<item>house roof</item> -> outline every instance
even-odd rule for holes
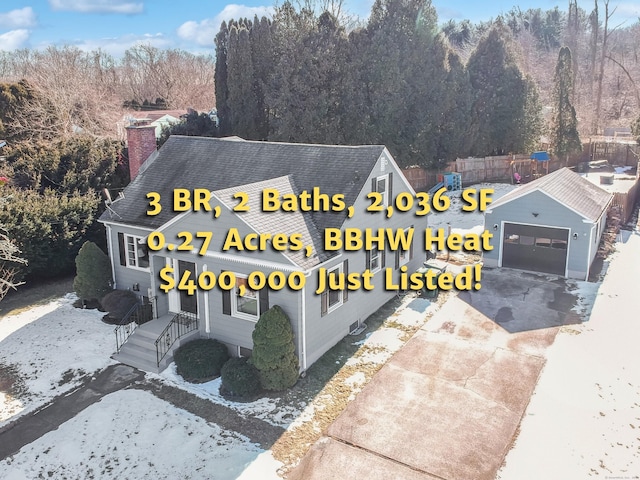
[[[152,122],[157,120],[165,116],[169,116],[178,119],[182,116],[187,114],[189,112],[186,110],[150,110],[148,111],[134,111],[128,112],[125,116],[126,119],[132,119],[137,120],[148,119]]]
[[[563,205],[589,220],[595,222],[607,207],[612,195],[566,167],[552,173],[539,178],[531,182],[521,186],[505,195],[491,204],[490,208],[493,209],[536,191],[543,192]]]
[[[282,177],[216,191],[215,194],[230,210],[238,204],[238,199],[232,198],[234,194],[241,191],[247,193],[249,199],[247,203],[250,211],[244,212],[238,212],[237,215],[241,218],[258,233],[283,234],[289,236],[299,233],[302,237],[301,241],[304,246],[312,246],[313,252],[308,258],[304,248],[298,251],[286,250],[281,252],[295,264],[305,269],[311,268],[325,261],[331,257],[323,248],[322,237],[315,225],[311,220],[309,213],[300,211],[290,212],[279,210],[272,212],[261,212],[261,192],[267,188],[277,189],[281,194],[297,194],[301,193],[295,188],[292,177],[288,175]]]
[[[102,216],[100,220],[152,228],[157,228],[176,216],[172,209],[174,188],[205,188],[212,191],[241,186],[289,175],[297,189],[311,191],[315,187],[319,187],[320,191],[329,195],[343,193],[346,205],[353,205],[371,171],[384,150],[385,146],[338,146],[248,141],[235,138],[219,138],[184,136],[171,136],[159,151],[153,162],[126,187],[123,198],[115,200]],[[317,228],[340,227],[346,217],[346,212],[313,212],[311,216]],[[160,193],[162,210],[157,216],[146,216],[150,204],[146,196],[150,192]]]

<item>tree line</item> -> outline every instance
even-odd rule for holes
[[[297,9],[288,1],[277,8],[272,19],[243,19],[222,24],[216,39],[216,98],[222,135],[235,134],[247,139],[336,144],[385,144],[401,165],[443,166],[457,156],[496,154],[528,150],[534,146],[541,132],[540,104],[535,83],[519,68],[508,29],[498,23],[482,38],[465,64],[438,27],[435,10],[429,1],[419,0],[408,1],[376,0],[366,26],[348,32],[338,19],[327,10],[318,16],[308,7]]]
[[[0,138],[8,142],[1,153],[0,174],[8,180],[2,188],[3,201],[0,207],[0,222],[29,264],[15,266],[20,270],[21,278],[32,279],[62,275],[73,271],[75,257],[84,240],[92,240],[104,247],[104,232],[96,220],[103,210],[102,193],[103,188],[120,189],[128,182],[126,151],[116,136],[116,124],[127,109],[146,108],[200,108],[208,110],[214,106],[213,57],[193,54],[175,49],[161,50],[149,45],[139,45],[128,49],[119,61],[100,50],[86,52],[70,46],[51,46],[42,51],[25,49],[12,52],[0,52],[0,84]]]
[[[298,9],[288,1],[277,7],[272,18],[237,19],[222,24],[216,38],[216,98],[222,135],[235,134],[247,139],[318,143],[386,145],[402,166],[419,165],[436,169],[459,157],[529,151],[540,146],[541,133],[562,158],[581,149],[580,136],[601,132],[605,126],[629,126],[640,109],[637,79],[640,84],[640,25],[611,26],[613,10],[605,0],[604,7],[588,13],[578,7],[575,0],[569,0],[569,11],[515,8],[491,22],[448,22],[440,26],[430,0],[375,0],[368,22],[348,30],[343,20],[326,10],[319,14],[308,1]]]
[[[22,107],[20,119],[14,118],[13,128],[29,133],[35,130],[53,137],[67,137],[79,131],[103,137],[116,137],[116,122],[122,118],[125,110],[134,109],[183,109],[192,108],[208,111],[215,106],[214,89],[214,56],[196,55],[177,49],[162,50],[152,46],[142,44],[129,48],[119,60],[101,50],[86,52],[72,46],[51,46],[41,51],[25,49],[10,52],[0,51],[0,82],[26,82],[28,86],[37,96]],[[53,123],[47,117],[52,114],[57,122]]]
[[[1,194],[0,223],[21,252],[20,256],[28,261],[28,265],[16,265],[20,272],[18,278],[34,279],[59,276],[73,271],[75,257],[83,242],[88,239],[104,244],[104,234],[95,220],[102,210],[101,188],[121,188],[128,182],[128,173],[122,154],[122,143],[116,140],[80,132],[57,137],[53,133],[65,122],[60,113],[48,98],[44,97],[26,81],[0,84],[0,138],[6,139],[7,145],[1,150],[0,171],[5,179]],[[31,117],[24,112],[34,112],[35,104],[43,117]]]

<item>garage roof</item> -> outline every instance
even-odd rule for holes
[[[491,204],[491,209],[498,207],[536,191],[542,192],[587,219],[593,222],[597,221],[610,202],[612,195],[566,167],[519,187]]]

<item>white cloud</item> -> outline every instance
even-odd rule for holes
[[[18,49],[24,46],[27,41],[28,41],[30,34],[29,30],[25,29],[17,29],[1,34],[0,35],[0,50],[11,51]]]
[[[137,14],[143,12],[143,3],[124,0],[49,0],[49,3],[54,10],[60,10],[73,11],[85,13],[107,13],[130,14]]]
[[[12,10],[6,13],[0,13],[0,26],[6,28],[24,28],[36,26],[36,15],[31,7],[23,7],[25,8]]]
[[[250,7],[243,5],[233,4],[229,4],[217,15],[211,19],[206,19],[199,22],[195,21],[190,21],[186,22],[179,27],[177,31],[178,36],[185,40],[191,41],[203,46],[213,46],[215,36],[219,31],[222,21],[228,21],[232,19],[248,18],[252,20],[255,15],[259,17],[266,16],[270,17],[274,10],[272,6],[264,6]]]
[[[615,14],[624,18],[628,18],[632,20],[640,18],[640,3],[619,3],[618,5],[611,8],[616,8]]]
[[[131,34],[118,37],[97,39],[85,40],[74,42],[65,42],[71,43],[78,48],[84,51],[91,51],[100,49],[117,58],[122,57],[127,49],[140,44],[148,44],[158,48],[163,49],[171,47],[173,42],[163,34],[159,33],[155,34],[151,34],[137,35]]]

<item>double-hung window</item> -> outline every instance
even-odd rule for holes
[[[119,233],[118,235],[120,254],[120,264],[129,268],[147,270],[149,269],[149,255],[147,245],[143,242],[143,237],[127,234]]]
[[[343,292],[340,290],[328,290],[328,311],[330,312],[335,309],[342,305],[343,301]],[[338,277],[343,273],[342,264],[340,264],[327,271],[328,276],[332,275]]]
[[[381,268],[381,252],[379,251],[377,246],[373,246],[369,253],[368,269],[373,273],[378,272]]]
[[[259,304],[260,300],[258,292],[249,288],[247,282],[247,278],[236,274],[236,285],[231,300],[232,316],[254,320],[258,320],[260,311]]]
[[[396,250],[396,263],[395,268],[397,269],[406,264],[411,260],[413,256],[413,250],[411,242],[408,249],[400,248]],[[414,227],[412,226],[404,230],[405,238],[408,237],[409,231]]]
[[[390,205],[393,201],[392,191],[393,181],[393,174],[394,173],[390,172],[373,178],[372,179],[371,191],[380,193],[381,197],[381,201],[379,205],[386,207]]]
[[[348,290],[343,279],[347,277],[349,271],[348,260],[345,260],[339,264],[327,269],[326,276],[327,274],[326,282],[327,288],[321,293],[321,317],[337,309],[348,301]],[[331,285],[342,285],[342,289],[338,288],[334,289],[329,288]]]

